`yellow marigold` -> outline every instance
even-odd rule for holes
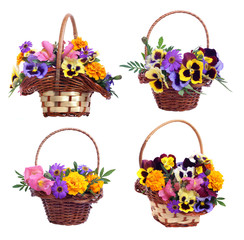
[[[151,171],[148,175],[146,179],[146,186],[150,188],[153,191],[160,191],[164,186],[165,188],[165,179],[163,174],[162,171],[156,170],[152,170],[154,171]]]
[[[209,188],[214,190],[212,191],[219,191],[222,187],[224,181],[223,176],[219,171],[214,171],[216,170],[212,171],[211,172],[207,177],[209,181],[208,189]]]
[[[19,64],[23,61],[24,53],[20,52],[17,56],[17,65],[21,65]]]
[[[87,64],[85,67],[86,74],[91,78],[94,78],[95,80],[104,79],[106,76],[106,71],[104,67],[104,66],[97,62],[94,62]]]
[[[70,174],[66,177],[63,178],[63,181],[66,181],[68,188],[68,193],[71,195],[77,195],[78,193],[83,194],[87,189],[88,183],[83,175],[81,175],[77,172],[70,172]]]
[[[76,37],[78,38],[74,39],[71,41],[73,45],[74,45],[73,50],[77,50],[85,47],[88,45],[87,41],[82,41],[82,38],[80,37]]]
[[[99,193],[101,188],[103,187],[104,182],[102,181],[98,181],[94,183],[89,186],[89,190],[91,190],[95,193]],[[96,174],[90,174],[86,176],[87,180],[89,184],[95,179],[97,178],[100,179],[100,177]]]

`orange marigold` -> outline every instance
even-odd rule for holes
[[[73,45],[74,45],[73,50],[77,50],[85,47],[88,45],[87,41],[83,41],[81,37],[76,37],[78,38],[74,39],[71,41]]]
[[[222,187],[224,181],[223,176],[219,171],[217,171],[213,170],[207,177],[209,181],[208,189],[209,188],[214,190],[212,191],[219,191]]]
[[[87,64],[85,67],[86,74],[90,77],[96,79],[94,80],[104,79],[106,76],[106,71],[104,66],[97,62],[94,62]]]
[[[214,169],[214,165],[210,163],[209,164],[205,164],[205,167],[210,170],[213,171]]]
[[[23,61],[24,53],[20,52],[17,56],[17,66],[20,65],[21,62]]]
[[[89,190],[91,190],[95,193],[99,193],[101,189],[103,186],[104,182],[102,181],[98,181],[94,183],[89,186]],[[86,176],[87,180],[89,184],[95,179],[97,178],[100,179],[100,177],[96,174],[90,174]]]
[[[154,171],[151,171],[148,175],[146,179],[146,186],[150,188],[153,191],[160,191],[164,186],[165,188],[165,179],[163,174],[162,171],[156,170],[152,170]]]

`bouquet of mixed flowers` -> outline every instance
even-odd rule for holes
[[[96,194],[100,194],[104,184],[111,182],[106,177],[113,173],[115,169],[104,172],[104,168],[102,168],[99,174],[97,169],[94,171],[85,165],[79,165],[79,167],[75,161],[73,164],[73,168],[67,168],[63,165],[56,163],[49,167],[49,171],[44,172],[42,167],[38,165],[36,166],[25,168],[24,175],[23,175],[16,171],[16,173],[20,179],[20,183],[13,186],[13,188],[19,188],[19,190],[23,190],[23,188],[26,192],[29,188],[32,191],[38,191],[43,192],[47,195],[53,195],[55,198],[60,199],[68,198],[71,196],[76,196],[81,197],[85,195],[90,193],[95,196]]]
[[[205,48],[200,47],[196,49],[186,53],[182,56],[181,50],[173,48],[173,46],[167,47],[164,43],[163,37],[160,37],[156,49],[150,46],[146,37],[142,37],[142,41],[145,45],[147,50],[147,57],[143,52],[142,55],[145,63],[140,63],[136,61],[131,61],[126,64],[120,66],[126,68],[130,71],[139,72],[143,81],[149,83],[152,89],[156,93],[162,93],[166,87],[167,90],[170,86],[182,96],[186,93],[191,95],[192,91],[200,94],[201,92],[194,89],[194,86],[201,86],[205,81],[207,82],[215,80],[219,82],[227,88],[225,85],[225,80],[220,77],[220,72],[223,68],[223,64],[219,57],[219,56],[215,49]]]
[[[106,71],[104,66],[100,62],[98,58],[98,52],[89,47],[87,41],[83,41],[81,37],[77,37],[63,47],[62,58],[62,62],[61,66],[64,77],[71,79],[81,74],[85,75],[91,79],[97,84],[112,94],[116,95],[110,86],[114,85],[114,80],[122,79],[120,75],[113,77]],[[47,41],[42,41],[42,50],[38,51],[32,48],[32,42],[26,41],[20,47],[20,52],[17,57],[17,66],[13,70],[10,88],[10,96],[17,87],[21,86],[21,84],[25,78],[31,78],[36,81],[41,81],[47,74],[47,73],[56,68],[56,63],[57,57],[58,47],[57,43],[53,44]],[[23,63],[23,67],[21,71],[20,64]]]
[[[224,181],[221,173],[215,169],[212,160],[203,155],[195,155],[189,158],[185,158],[183,162],[179,163],[176,163],[176,159],[174,155],[170,155],[162,154],[161,156],[154,159],[153,161],[143,160],[141,168],[137,173],[139,180],[139,184],[142,187],[140,192],[149,195],[154,193],[158,203],[166,205],[168,210],[167,211],[173,214],[202,214],[209,213],[218,204],[225,206],[223,202],[224,198],[218,197],[218,193],[222,186]],[[165,210],[162,212],[166,213]],[[176,215],[174,215],[175,219]]]

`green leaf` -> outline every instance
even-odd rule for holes
[[[78,170],[78,166],[76,161],[73,162],[74,168],[74,170],[77,171]]]
[[[224,200],[226,199],[222,197],[218,197],[217,200]]]
[[[102,177],[104,172],[104,167],[103,167],[100,172],[100,177]]]
[[[12,187],[14,188],[19,188],[23,186],[24,185],[17,184]]]
[[[145,54],[143,53],[141,53],[142,56],[145,61]]]
[[[160,37],[158,41],[158,46],[157,47],[158,49],[162,49],[163,42],[163,40],[164,42],[163,37]],[[165,45],[164,44],[164,46],[165,46]]]
[[[178,91],[178,94],[181,96],[183,96],[185,91],[184,89],[180,89],[182,90]]]
[[[67,169],[65,172],[65,176],[67,177],[70,173],[70,169]]]
[[[107,171],[103,176],[103,177],[111,175],[115,170],[116,169],[114,169]]]
[[[220,204],[222,206],[226,206],[224,202],[220,201],[217,200],[218,204]]]

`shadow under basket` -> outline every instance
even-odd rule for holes
[[[36,191],[31,189],[32,196],[36,196],[41,198],[47,217],[49,221],[54,224],[65,225],[77,225],[85,222],[88,218],[90,211],[92,203],[96,203],[103,195],[102,191],[94,196],[91,194],[86,194],[83,196],[67,196],[63,199],[58,199],[51,195],[47,195],[43,192]]]

